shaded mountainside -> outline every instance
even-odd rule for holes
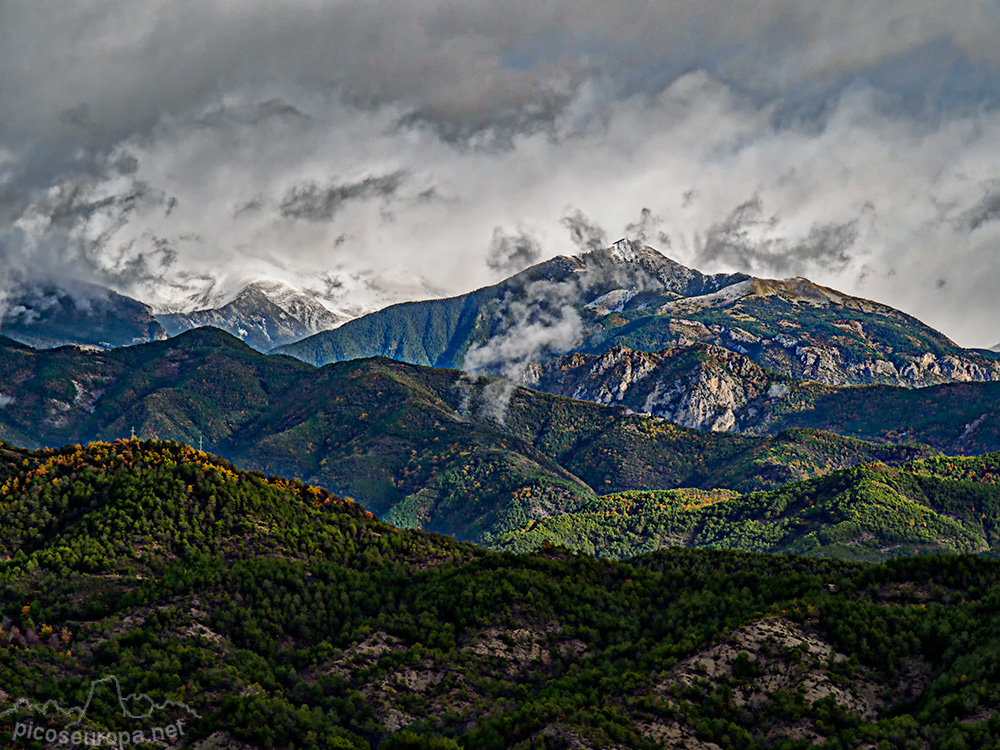
[[[802,278],[775,280],[750,278],[743,274],[706,276],[673,262],[654,249],[623,239],[608,248],[574,257],[559,257],[533,267],[497,285],[454,298],[393,306],[278,350],[315,364],[382,355],[416,364],[489,370],[505,364],[500,354],[513,342],[533,341],[528,360],[542,362],[569,351],[600,354],[619,346],[650,352],[698,343],[714,345],[745,355],[762,366],[790,377],[840,385],[890,384],[914,387],[949,382],[1000,381],[1000,359],[991,351],[962,349],[942,334],[898,310],[822,287]]]
[[[971,455],[1000,450],[1000,383],[953,383],[914,389],[897,386],[836,387],[805,380],[796,380],[762,368],[747,357],[713,345],[696,344],[657,352],[641,352],[618,346],[601,355],[570,354],[527,369],[522,381],[531,387],[561,395],[612,405],[619,405],[696,428],[752,434],[775,434],[792,426],[819,429],[865,440],[896,443],[923,442],[947,453]]]
[[[166,338],[166,332],[153,316],[149,306],[100,286],[78,282],[67,285],[39,282],[18,284],[9,289],[0,289],[0,335],[37,348],[49,348],[70,344],[102,349],[132,345]]]
[[[490,378],[474,379],[455,371],[420,367],[383,359],[346,362],[318,369],[290,358],[261,355],[222,331],[200,328],[167,341],[106,352],[36,351],[0,341],[0,438],[27,445],[56,445],[136,435],[200,443],[246,467],[299,477],[354,498],[393,523],[442,531],[466,538],[513,529],[527,520],[564,512],[607,492],[683,487],[726,488],[742,491],[775,488],[790,481],[873,460],[899,463],[932,454],[928,447],[877,445],[807,430],[793,430],[774,436],[754,437],[698,431],[611,407],[539,393]]]
[[[514,551],[528,550],[546,544],[559,544],[600,556],[629,557],[667,546],[771,552],[875,561],[901,556],[948,552],[1000,554],[1000,452],[974,458],[931,458],[896,468],[877,463],[850,468],[767,492],[742,495],[726,491],[682,490],[620,493],[601,497],[570,513],[532,521],[518,529],[484,540],[492,548]]]
[[[171,336],[194,328],[210,326],[224,330],[241,339],[257,351],[267,351],[283,344],[290,343],[322,331],[335,328],[346,320],[346,316],[332,312],[307,293],[279,282],[256,282],[245,287],[229,302],[216,308],[192,312],[158,315],[157,319]]]
[[[174,746],[196,748],[421,748],[502,750],[553,747],[651,750],[662,747],[746,750],[767,748],[992,747],[999,741],[1000,563],[968,556],[914,558],[878,565],[718,551],[665,550],[624,563],[577,556],[563,548],[519,556],[485,551],[438,535],[395,529],[320,488],[243,471],[188,447],[136,440],[36,453],[0,446],[0,599],[2,610],[0,676],[3,731],[14,737],[19,723],[60,731],[150,733],[152,727],[181,727]],[[57,711],[31,711],[45,703],[65,709],[88,704],[78,725]],[[132,747],[157,747],[146,733]],[[137,695],[134,704],[119,703],[117,695]]]

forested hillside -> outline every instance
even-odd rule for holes
[[[287,357],[261,355],[227,333],[205,328],[162,342],[104,352],[84,352],[72,347],[43,352],[0,341],[0,382],[6,396],[0,411],[0,438],[22,445],[61,445],[130,436],[179,440],[211,449],[244,467],[300,478],[357,500],[394,523],[437,530],[468,539],[512,529],[530,519],[561,513],[608,492],[684,487],[727,488],[742,491],[775,488],[792,481],[875,459],[896,464],[934,453],[925,446],[876,445],[809,430],[793,430],[775,436],[753,437],[697,431],[611,407],[539,393],[493,378],[472,378],[458,371],[420,367],[382,359],[346,362],[317,369]]]
[[[675,490],[626,492],[598,498],[571,512],[529,522],[508,533],[488,537],[485,542],[496,549],[526,551],[547,544],[560,544],[601,556],[629,557],[666,546],[772,552],[876,561],[897,557],[933,553],[1000,553],[1000,452],[973,458],[931,458],[896,468],[876,463],[837,471],[827,476],[793,483],[776,490],[742,495],[728,491]]]
[[[555,548],[522,557],[485,551],[435,534],[395,529],[320,488],[243,471],[184,446],[139,440],[39,452],[0,447],[2,653],[3,721],[12,738],[19,722],[52,729],[68,726],[66,717],[33,713],[16,699],[81,706],[97,680],[111,676],[146,703],[148,715],[130,719],[103,686],[76,729],[121,732],[182,721],[185,747],[314,748],[650,748],[680,745],[705,748],[991,747],[1000,739],[1000,721],[995,712],[1000,688],[999,563],[969,556],[912,558],[874,565],[719,551],[666,550],[625,562],[603,561]]]

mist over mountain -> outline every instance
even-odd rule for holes
[[[358,319],[339,331],[320,334],[279,351],[318,364],[357,357],[381,355],[421,364],[496,373],[517,370],[533,360],[568,351],[578,344],[584,332],[581,312],[588,304],[597,305],[613,297],[631,299],[640,293],[659,294],[666,300],[712,292],[749,278],[743,274],[718,274],[709,276],[683,266],[641,244],[626,240],[576,256],[561,256],[533,266],[500,283],[457,297],[396,305]]]
[[[146,304],[96,285],[77,282],[68,283],[15,281],[0,288],[0,335],[35,347],[46,348],[71,344],[105,349],[163,339],[168,335]]]

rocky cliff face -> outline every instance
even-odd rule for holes
[[[675,346],[707,344],[751,357],[763,367],[799,379],[806,379],[833,385],[860,385],[883,384],[919,387],[952,382],[977,382],[1000,381],[1000,361],[977,352],[956,349],[950,352],[901,353],[866,336],[861,324],[854,321],[842,323],[844,329],[855,333],[855,337],[837,336],[827,337],[797,330],[800,326],[793,321],[784,321],[783,331],[772,335],[756,335],[738,326],[708,325],[695,320],[675,318],[669,321],[669,330]],[[864,349],[856,339],[863,337]]]
[[[794,390],[819,388],[813,384],[802,384],[767,371],[747,357],[717,346],[697,344],[653,353],[617,347],[601,355],[572,354],[545,364],[530,367],[524,378],[524,385],[560,395],[610,405],[623,405],[637,412],[664,418],[689,427],[717,431],[755,431],[770,420],[770,408],[773,400],[785,397]]]
[[[893,308],[863,299],[851,297],[800,278],[781,280],[751,279],[702,296],[669,301],[655,312],[666,319],[660,338],[664,345],[683,346],[706,343],[745,355],[765,368],[791,377],[835,385],[860,385],[883,384],[919,387],[951,382],[1000,381],[1000,358],[983,351],[962,349],[938,332]]]

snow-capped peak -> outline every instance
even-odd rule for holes
[[[622,238],[615,242],[608,248],[611,256],[622,263],[635,263],[640,261],[642,250],[646,249],[643,245],[632,240]]]

